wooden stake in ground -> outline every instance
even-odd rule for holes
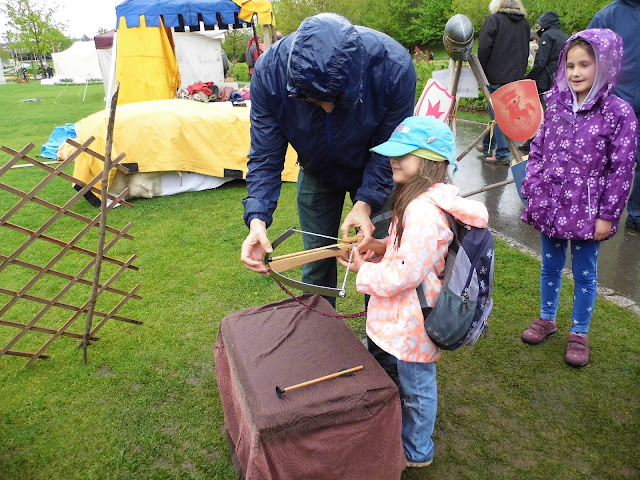
[[[101,205],[99,235],[98,247],[97,249],[92,290],[82,343],[84,364],[88,363],[87,351],[97,296],[100,283],[100,274],[106,233],[108,197],[108,185],[109,173],[111,169],[111,154],[113,139],[113,134],[117,101],[119,90],[119,83],[117,83],[115,89],[111,102],[109,119],[106,138],[105,155],[101,183]]]

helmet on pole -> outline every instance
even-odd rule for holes
[[[468,60],[472,52],[474,31],[471,21],[467,16],[460,14],[456,14],[447,21],[444,32],[443,39],[443,43],[450,58],[454,60],[464,61]]]

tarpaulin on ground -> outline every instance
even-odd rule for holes
[[[127,153],[123,163],[132,164],[137,172],[154,172],[185,171],[218,177],[245,178],[247,171],[247,158],[250,148],[250,123],[248,107],[234,107],[212,103],[203,103],[190,100],[172,99],[127,104],[117,107],[113,137],[112,158],[116,158],[120,153]],[[109,111],[103,110],[75,123],[78,143],[82,143],[92,136],[96,138],[89,148],[104,155]],[[102,171],[103,162],[87,154],[82,154],[75,160],[74,177],[86,183]],[[298,173],[297,156],[293,147],[288,148],[282,180],[296,182]],[[58,150],[58,158],[66,159],[76,149],[65,143]],[[110,183],[116,172],[112,169]]]
[[[56,127],[53,131],[48,140],[42,147],[40,156],[44,158],[55,159],[57,158],[57,149],[69,138],[76,138],[76,134],[74,124],[70,123],[63,126]]]

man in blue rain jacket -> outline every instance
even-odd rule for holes
[[[241,259],[248,269],[261,273],[269,272],[262,262],[264,254],[272,251],[267,232],[280,195],[282,171],[288,142],[297,151],[300,170],[297,185],[297,203],[301,230],[332,237],[346,234],[354,226],[367,242],[372,238],[374,227],[371,221],[383,207],[393,188],[392,173],[388,157],[368,151],[373,147],[388,140],[393,130],[405,118],[412,115],[415,100],[416,74],[408,51],[388,36],[367,28],[353,25],[345,18],[335,14],[323,13],[304,20],[297,31],[279,41],[258,58],[251,81],[251,147],[246,178],[248,194],[244,201],[244,220],[250,231],[242,247]],[[336,260],[328,259],[304,266],[302,280],[309,283],[335,287],[337,283]],[[304,234],[305,250],[331,244],[335,240]],[[354,206],[340,226],[344,198],[348,192]],[[375,236],[387,236],[387,229],[379,226]]]

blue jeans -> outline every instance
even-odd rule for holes
[[[495,123],[493,129],[493,138],[489,132],[485,136],[482,143],[484,151],[493,154],[496,158],[501,160],[510,158],[510,150],[505,137],[501,131],[497,123]],[[489,92],[492,93],[504,85],[500,84],[492,84],[488,86]],[[495,119],[494,112],[488,101],[488,108],[491,120]]]
[[[397,360],[400,385],[400,394],[402,409],[402,438],[405,454],[408,461],[423,463],[431,461],[434,455],[434,443],[431,437],[434,431],[437,409],[437,398],[436,367],[435,362],[427,363],[416,363]]]
[[[337,188],[329,183],[318,178],[307,174],[300,170],[297,183],[297,200],[300,225],[302,230],[334,237],[338,237],[345,196],[349,193],[351,200],[355,197],[357,189],[350,190]],[[333,287],[337,286],[337,263],[334,257],[307,264],[302,267],[302,282]],[[395,358],[382,350],[373,342],[368,340],[369,351],[393,378],[395,374]],[[336,243],[335,240],[309,235],[303,235],[304,249],[316,248]],[[389,219],[374,223],[376,227],[374,238],[383,238],[387,236]],[[386,204],[380,211],[372,212],[372,220],[384,210],[389,210]],[[335,297],[324,297],[335,307],[336,303]],[[368,303],[368,296],[365,296],[365,310]]]
[[[601,242],[573,240],[571,244],[572,267],[574,280],[574,299],[571,332],[584,334],[588,333],[597,293],[597,259]],[[569,241],[555,238],[551,238],[541,233],[542,265],[540,283],[541,302],[540,317],[553,322],[556,318],[562,279],[562,271],[565,265],[567,248]]]
[[[628,202],[627,207],[628,216],[635,222],[640,222],[640,127],[638,133],[638,150],[636,155],[636,159],[634,177]],[[640,118],[637,119],[640,123]]]
[[[297,201],[300,226],[303,231],[334,237],[338,237],[345,196],[347,192],[345,189],[337,189],[322,180],[307,174],[300,170],[297,183]],[[334,257],[306,264],[302,268],[302,282],[331,287],[337,287],[337,263]],[[305,250],[321,247],[336,243],[336,240],[311,235],[303,234],[303,242]],[[335,307],[336,297],[324,297]],[[355,191],[350,193],[353,198]]]

